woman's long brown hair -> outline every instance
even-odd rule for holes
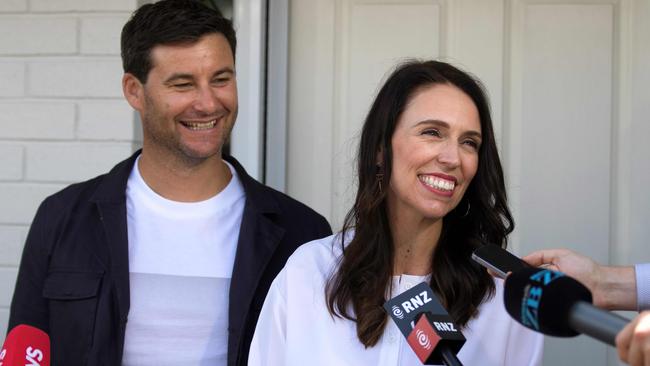
[[[431,287],[438,295],[456,323],[463,327],[477,314],[479,305],[494,294],[494,282],[484,269],[471,260],[471,254],[479,245],[507,245],[507,235],[514,229],[514,221],[508,208],[503,174],[495,140],[487,96],[480,82],[468,74],[444,62],[432,61],[411,61],[401,65],[393,72],[380,90],[365,120],[360,141],[358,157],[358,189],[355,202],[344,221],[340,242],[343,252],[338,269],[328,280],[325,290],[329,312],[334,316],[356,321],[358,339],[368,348],[376,345],[384,330],[388,317],[382,307],[391,284],[394,252],[386,205],[386,189],[379,190],[376,161],[378,152],[382,152],[383,160],[381,186],[386,187],[391,178],[392,158],[391,139],[400,116],[408,102],[419,90],[438,84],[455,85],[472,99],[479,112],[482,136],[477,172],[459,205],[443,218],[443,230],[433,252]],[[353,234],[347,247],[343,240]]]

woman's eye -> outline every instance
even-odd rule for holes
[[[438,137],[440,137],[440,132],[436,129],[427,129],[423,131],[422,130],[422,135],[428,135]]]
[[[463,144],[471,147],[476,150],[478,150],[480,145],[477,141],[471,140],[465,140],[463,143]]]

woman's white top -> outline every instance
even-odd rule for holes
[[[422,364],[411,349],[393,321],[389,320],[382,336],[377,345],[366,349],[357,338],[355,322],[332,316],[328,311],[325,298],[325,283],[336,266],[341,252],[339,235],[333,235],[303,245],[290,257],[285,267],[274,280],[261,311],[250,349],[248,366],[269,365],[287,366],[294,365],[338,365],[362,365],[401,366]],[[540,365],[543,351],[543,336],[520,325],[507,314],[503,304],[503,282],[495,279],[496,295],[480,306],[478,316],[472,319],[462,331],[467,340],[457,356],[465,366],[476,365],[486,366],[493,365],[518,366]],[[427,277],[403,275],[392,278],[392,293],[394,297],[428,278]]]

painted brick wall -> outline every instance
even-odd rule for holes
[[[0,5],[0,345],[4,340],[9,308],[21,253],[30,223],[39,204],[44,198],[71,183],[87,179],[107,171],[117,162],[130,155],[139,144],[139,127],[135,121],[134,113],[123,99],[120,86],[122,73],[119,52],[119,36],[121,28],[137,5],[137,0],[1,0]]]

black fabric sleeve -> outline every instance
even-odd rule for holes
[[[8,331],[20,324],[27,324],[38,328],[46,332],[49,332],[49,319],[48,302],[42,295],[44,282],[48,271],[48,262],[49,252],[53,238],[48,233],[48,217],[54,213],[48,210],[48,202],[46,198],[38,209],[29,231],[24,248],[11,304]]]

